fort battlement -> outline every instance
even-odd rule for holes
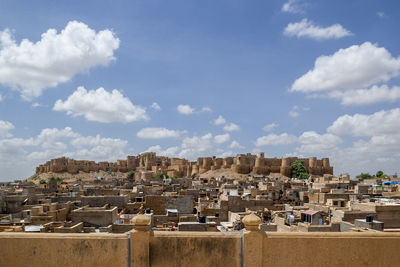
[[[304,158],[291,157],[281,158],[264,158],[264,153],[261,153],[257,156],[252,154],[240,154],[235,157],[218,158],[216,157],[201,157],[195,162],[191,162],[186,159],[158,156],[153,152],[147,152],[134,156],[127,156],[127,160],[117,160],[117,162],[97,162],[85,160],[76,160],[64,157],[51,160],[36,168],[36,173],[45,173],[49,172],[60,173],[66,172],[71,174],[81,172],[97,172],[99,171],[128,172],[132,170],[147,171],[151,171],[155,173],[161,172],[166,173],[170,176],[190,176],[204,173],[211,170],[226,169],[231,169],[234,173],[246,174],[251,173],[261,175],[267,175],[270,173],[279,173],[290,178],[292,169],[291,164],[296,160],[303,160],[308,173],[312,175],[316,175],[333,174],[333,167],[331,166],[328,158],[318,159],[316,157]]]

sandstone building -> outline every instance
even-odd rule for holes
[[[76,160],[64,157],[50,160],[44,164],[37,167],[35,172],[40,173],[52,172],[57,173],[67,172],[70,173],[86,172],[111,171],[128,172],[132,170],[143,171],[149,171],[149,173],[165,173],[171,176],[183,177],[184,176],[191,176],[204,173],[210,170],[227,169],[232,169],[235,173],[245,174],[254,173],[252,174],[266,175],[270,173],[278,173],[290,177],[291,175],[291,163],[300,158],[295,157],[279,158],[265,158],[262,152],[257,156],[249,153],[245,154],[240,154],[235,157],[218,158],[216,157],[202,157],[194,162],[179,158],[171,158],[162,156],[158,156],[153,152],[147,152],[134,156],[127,156],[127,160],[117,160],[117,162],[98,162],[83,160]],[[333,167],[331,166],[328,158],[318,159],[314,157],[302,159],[309,174],[316,175],[333,174]]]

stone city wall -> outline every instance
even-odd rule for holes
[[[202,174],[210,170],[229,169],[236,173],[246,174],[251,173],[261,175],[267,175],[270,173],[278,173],[291,178],[291,165],[294,161],[299,159],[304,161],[304,165],[310,175],[316,175],[333,174],[333,167],[331,166],[328,158],[318,159],[314,157],[301,159],[296,157],[278,158],[264,158],[264,153],[260,153],[258,156],[250,154],[238,154],[235,158],[231,157],[224,158],[208,157],[198,158],[197,162],[190,162],[185,159],[161,157],[152,152],[147,152],[136,156],[128,156],[126,160],[119,160],[113,163],[109,162],[101,162],[97,163],[93,161],[69,159],[64,157],[50,160],[44,164],[37,167],[35,172],[40,173],[52,172],[57,173],[67,172],[72,173],[85,172],[112,171],[127,172],[133,170],[156,173],[166,173],[170,176],[174,176],[181,177]]]

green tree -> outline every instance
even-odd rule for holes
[[[162,173],[157,173],[152,176],[152,178],[158,179],[169,178],[167,174],[160,172]]]
[[[129,179],[133,179],[135,174],[135,173],[139,172],[135,170],[132,170],[128,172],[127,177]]]
[[[360,175],[356,176],[357,178],[366,179],[370,179],[374,178],[374,176],[369,174],[370,173],[361,173]]]
[[[376,177],[379,178],[383,178],[387,177],[386,173],[385,175],[383,171],[379,170],[376,174]]]
[[[42,184],[47,184],[47,182],[46,181],[42,179],[42,181],[41,179],[39,183]]]
[[[292,170],[292,178],[304,179],[308,179],[309,178],[309,174],[308,174],[306,169],[304,165],[304,161],[300,160],[296,160],[291,164]]]
[[[52,176],[52,177],[49,178],[49,181],[54,181],[59,182],[63,181],[63,178],[57,177]]]

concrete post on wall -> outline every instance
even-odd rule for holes
[[[260,231],[259,227],[261,223],[261,219],[253,213],[252,214],[245,216],[242,221],[245,226],[244,234],[243,255],[243,263],[245,267],[254,266],[262,266],[263,244],[263,240],[266,232]]]
[[[134,224],[134,229],[130,233],[130,258],[131,266],[138,267],[150,267],[150,252],[149,248],[150,244],[151,226],[151,221],[149,217],[143,214],[139,214],[132,219],[132,223]]]

